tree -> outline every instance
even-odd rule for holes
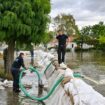
[[[105,39],[105,24],[103,22],[99,22],[99,23],[92,26],[87,26],[83,27],[80,31],[81,34],[80,35],[76,40],[78,43],[85,43],[94,45],[94,46],[99,48],[100,46],[101,48],[104,47],[105,41],[104,43]]]
[[[105,35],[101,36],[100,35],[99,40],[100,44],[105,44]]]
[[[91,26],[87,26],[83,27],[80,31],[81,35],[90,36],[91,36]]]
[[[91,26],[86,26],[84,27],[80,30],[80,34],[78,36],[75,40],[77,43],[78,44],[79,44],[82,49],[83,43],[88,43],[91,38],[90,36],[91,34]]]
[[[61,29],[65,31],[65,33],[66,31],[68,35],[74,35],[72,34],[78,35],[79,33],[78,27],[77,26],[75,22],[75,20],[72,15],[70,15],[62,14],[57,16],[52,20],[54,20],[53,25],[54,23],[54,27],[58,30]]]
[[[93,36],[92,34],[93,38],[99,39],[100,36],[105,35],[105,26],[103,22],[99,22],[99,23],[92,26],[92,30]]]
[[[42,41],[44,36],[45,30],[47,28],[47,24],[49,20],[48,14],[50,11],[50,0],[0,0],[0,41],[5,41],[8,46],[8,55],[7,53],[8,60],[6,68],[9,73],[9,71],[14,58],[14,48],[16,44],[16,43],[25,44],[30,44],[31,42],[36,43],[34,44],[40,43],[41,39]]]
[[[53,38],[53,32],[51,30],[50,32],[46,32],[45,35],[44,40],[42,40],[42,43],[46,44],[52,40]]]

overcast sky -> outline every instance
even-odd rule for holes
[[[99,22],[100,21],[104,21],[105,23],[105,0],[51,0],[52,9],[51,10],[51,14],[50,12],[51,17],[54,17],[61,13],[68,13],[66,14],[70,13],[75,18],[76,22],[76,23],[79,27],[80,28],[87,25],[92,25]]]

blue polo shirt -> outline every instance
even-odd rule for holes
[[[20,69],[21,65],[23,67],[25,67],[24,62],[22,57],[17,57],[14,61],[12,65],[12,68],[16,68]]]

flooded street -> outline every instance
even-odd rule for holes
[[[104,82],[105,78],[105,54],[104,54],[101,52],[92,51],[90,52],[76,53],[68,52],[66,55],[66,64],[73,70],[77,72],[79,72],[83,75],[84,75],[91,79],[90,80],[88,79],[83,78],[87,83],[92,85],[95,90],[96,90],[105,96],[105,80]],[[0,105],[46,105],[42,102],[39,103],[34,101],[27,98],[24,98],[17,94],[13,93],[11,88],[7,88],[6,90],[0,90]],[[101,81],[103,81],[101,85],[99,82]],[[96,81],[96,83],[91,81],[92,80]],[[0,59],[0,64],[2,64],[2,62]],[[50,103],[50,100],[49,101]]]
[[[67,53],[66,58],[67,62],[66,60],[68,66],[72,69],[77,72],[79,72],[83,75],[87,76],[89,78],[88,80],[84,78],[84,79],[88,84],[92,85],[94,89],[101,93],[101,94],[105,96],[105,87],[104,89],[105,85],[105,54],[101,52],[97,51],[91,51],[91,52],[75,53],[76,52],[72,53]],[[103,83],[100,83],[101,82]]]
[[[18,93],[13,93],[11,88],[9,88],[5,90],[0,90],[0,105],[46,105],[42,102],[37,102],[33,100],[31,100],[25,97],[21,97]]]

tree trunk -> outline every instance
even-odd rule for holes
[[[15,41],[11,41],[7,43],[8,45],[7,56],[6,69],[6,73],[10,73],[12,62],[13,64],[14,57],[14,53]]]

